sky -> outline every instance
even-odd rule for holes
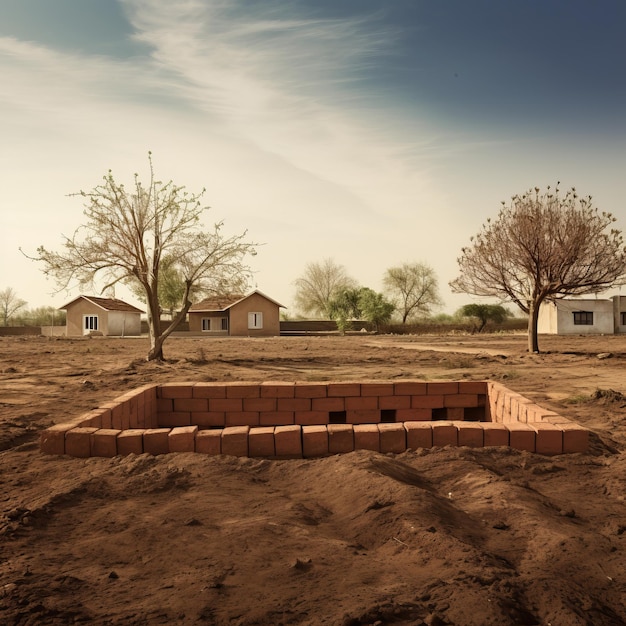
[[[150,150],[157,176],[184,186],[192,192],[206,188],[206,225],[224,220],[224,234],[247,232],[250,240],[263,244],[249,261],[254,273],[252,285],[283,305],[294,316],[295,281],[309,264],[331,258],[360,284],[381,292],[385,269],[405,263],[426,263],[435,270],[444,304],[441,311],[450,313],[476,298],[451,292],[448,283],[458,275],[457,257],[488,218],[496,217],[502,201],[535,186],[561,184],[593,197],[597,207],[618,217],[617,226],[626,230],[626,6],[623,0],[187,0],[1,0],[0,17],[0,290],[11,286],[30,307],[63,305],[81,293],[78,288],[60,292],[21,251],[33,255],[40,244],[56,251],[83,221],[81,200],[69,194],[96,187],[110,168],[118,182],[132,183],[135,172],[147,180]],[[119,287],[115,296],[137,303],[130,293]]]

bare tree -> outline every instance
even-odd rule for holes
[[[186,316],[194,294],[221,294],[231,292],[241,293],[247,285],[248,267],[243,264],[244,255],[255,253],[255,244],[245,241],[246,233],[228,237],[222,234],[222,222],[216,223],[210,231],[205,230],[200,220],[205,208],[199,202],[204,193],[190,194],[170,181],[164,184],[155,179],[150,153],[150,184],[145,188],[135,173],[133,191],[127,191],[123,184],[118,184],[109,170],[102,183],[89,192],[78,193],[85,201],[86,224],[78,228],[71,238],[64,237],[64,252],[56,253],[39,246],[35,259],[43,264],[44,273],[55,278],[60,290],[69,288],[74,280],[82,286],[93,286],[96,280],[105,280],[106,284],[102,291],[120,282],[143,289],[147,306],[150,343],[148,360],[163,359],[163,343]],[[184,281],[184,292],[181,299],[182,307],[165,330],[161,331],[159,297],[162,263],[164,259],[175,259],[175,267]]]
[[[513,196],[509,205],[504,202],[496,221],[489,220],[472,240],[472,245],[463,249],[459,260],[460,276],[449,284],[454,291],[481,296],[491,296],[514,302],[529,316],[528,329],[528,350],[538,352],[537,322],[540,306],[544,301],[560,297],[595,293],[606,289],[622,280],[626,271],[626,253],[621,232],[611,226],[616,220],[610,213],[600,212],[593,206],[591,196],[580,198],[573,187],[563,195],[556,189],[543,192],[538,188],[531,189],[524,194]]]
[[[429,315],[432,309],[441,305],[442,303],[438,290],[438,282],[434,270],[426,264],[422,263],[405,264],[387,269],[383,279],[383,284],[387,295],[396,306],[402,317],[402,323],[406,324],[407,320],[419,314]]]
[[[357,286],[356,281],[349,277],[344,267],[335,263],[333,259],[328,258],[320,263],[310,263],[306,265],[304,274],[294,282],[296,287],[295,304],[298,309],[307,314],[316,314],[328,319],[332,318],[330,303],[340,292]]]
[[[17,297],[17,294],[13,288],[8,287],[0,292],[0,314],[2,317],[2,325],[7,326],[10,320],[15,314],[26,306],[27,302]]]

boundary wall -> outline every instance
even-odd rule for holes
[[[309,458],[366,449],[387,453],[436,446],[505,446],[547,455],[588,451],[589,431],[554,412],[545,409],[498,383],[487,381],[433,381],[389,381],[221,383],[180,382],[140,387],[98,407],[69,422],[57,424],[42,432],[39,446],[43,453],[78,457],[187,452],[273,458]]]

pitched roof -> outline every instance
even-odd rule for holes
[[[65,305],[59,308],[62,310],[66,309],[75,302],[81,299],[86,300],[107,311],[121,311],[143,313],[143,311],[134,306],[116,298],[105,298],[81,295]]]
[[[285,306],[270,298],[258,290],[256,290],[246,295],[231,295],[208,298],[203,299],[202,301],[191,306],[189,310],[191,312],[213,312],[224,311],[230,308],[234,305],[256,294],[275,304],[280,307]]]

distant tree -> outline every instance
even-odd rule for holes
[[[512,313],[507,309],[501,305],[487,304],[468,304],[461,307],[458,312],[459,316],[469,318],[473,318],[478,321],[477,332],[481,333],[490,321],[496,324],[500,324],[510,317],[512,317]]]
[[[537,187],[521,195],[513,196],[509,205],[504,202],[496,221],[488,220],[469,247],[463,248],[459,260],[460,276],[450,283],[453,291],[488,297],[496,297],[514,302],[528,315],[528,350],[538,352],[537,322],[540,306],[544,301],[560,297],[595,293],[606,289],[623,280],[626,272],[626,253],[621,232],[612,227],[616,220],[610,213],[600,212],[592,206],[592,197],[580,198],[574,188],[563,194],[557,189],[543,192]]]
[[[15,320],[23,325],[44,326],[64,326],[66,322],[66,315],[65,311],[61,311],[51,306],[43,306],[32,309],[25,309],[15,316]]]
[[[387,269],[383,279],[385,292],[395,305],[397,310],[401,315],[402,323],[406,324],[408,320],[420,315],[429,315],[433,308],[440,306],[442,302],[438,290],[438,282],[434,270],[425,263],[405,264]]]
[[[395,309],[395,305],[385,299],[384,295],[368,288],[362,288],[359,293],[359,298],[358,302],[362,318],[374,324],[376,330],[378,331],[379,325],[389,322]]]
[[[35,259],[43,264],[44,275],[55,277],[60,290],[67,288],[76,280],[80,286],[91,286],[100,278],[106,280],[105,289],[119,283],[138,286],[143,290],[147,306],[150,344],[147,360],[163,359],[163,343],[185,317],[192,302],[190,298],[193,293],[241,293],[247,284],[248,267],[243,264],[244,256],[255,253],[255,244],[245,241],[246,233],[228,237],[222,234],[222,221],[208,231],[200,221],[205,210],[200,201],[204,193],[191,194],[171,181],[164,184],[155,178],[151,157],[149,153],[150,177],[148,186],[144,187],[136,174],[131,191],[116,182],[110,170],[103,178],[104,182],[89,191],[76,194],[84,199],[86,224],[78,228],[71,238],[64,237],[64,252],[58,253],[39,247]],[[184,281],[184,292],[181,300],[182,306],[166,329],[161,331],[159,298],[163,261],[169,259]]]
[[[330,302],[340,291],[357,287],[356,283],[347,273],[344,267],[335,263],[333,259],[328,258],[319,263],[311,263],[307,264],[303,275],[294,281],[296,287],[295,302],[297,308],[304,313],[331,319]]]
[[[360,303],[360,289],[355,288],[340,290],[330,301],[328,307],[329,318],[334,320],[337,324],[338,329],[342,335],[351,327],[351,320],[359,318],[361,314]]]
[[[12,317],[20,310],[27,306],[27,301],[18,298],[16,291],[12,287],[8,287],[1,291],[0,292],[0,313],[2,320],[2,325],[7,326]]]

